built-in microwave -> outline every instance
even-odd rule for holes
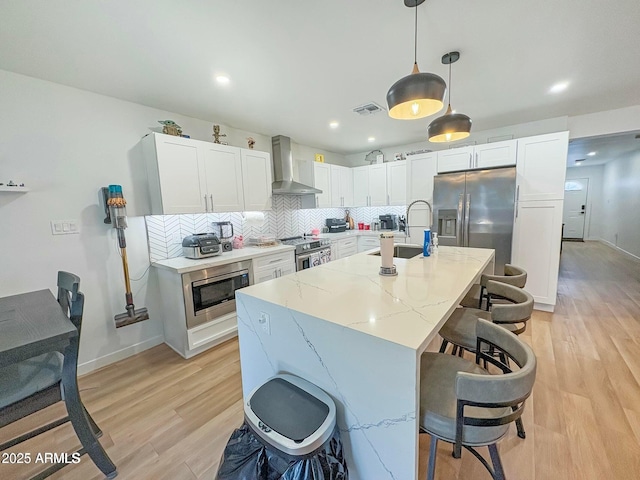
[[[253,284],[250,261],[243,261],[182,274],[185,305],[185,309],[187,328],[192,328],[196,326],[216,319],[235,311],[236,307],[235,294],[236,290]]]

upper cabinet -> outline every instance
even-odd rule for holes
[[[332,199],[331,168],[330,164],[317,162],[313,162],[313,186],[318,189],[322,190],[322,193],[316,195],[316,208],[327,208],[332,206]]]
[[[524,138],[518,140],[517,157],[517,201],[548,200],[564,199],[564,183],[566,174],[569,132],[559,132],[550,134]]]
[[[401,206],[407,204],[407,161],[398,161],[394,162],[386,163],[388,205],[397,205]]]
[[[387,205],[388,200],[387,189],[387,171],[386,164],[375,164],[372,165],[353,168],[353,187],[354,197],[353,206],[382,206]]]
[[[408,204],[416,200],[426,200],[432,203],[433,197],[434,176],[437,174],[437,152],[432,152],[408,156],[406,163],[407,174],[406,179],[407,198],[406,202]]]
[[[506,141],[480,145],[456,148],[437,152],[437,172],[441,173],[474,169],[499,167],[516,165],[516,150],[517,140]]]
[[[347,207],[352,206],[354,201],[353,182],[353,169],[347,167],[330,164],[331,184],[331,207]]]
[[[168,214],[265,210],[271,208],[271,161],[268,153],[155,133],[146,136],[142,141],[146,161],[151,200],[152,214]]]
[[[354,198],[353,206],[369,206],[369,166],[353,167],[353,200]]]

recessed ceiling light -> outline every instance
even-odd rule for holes
[[[329,123],[330,128],[335,129],[339,126],[339,122],[335,121],[333,121]]]
[[[562,92],[568,88],[569,84],[570,83],[566,81],[564,82],[560,82],[553,85],[549,90],[550,93],[558,93]]]
[[[591,152],[590,152],[586,155],[589,156],[595,156],[597,152],[593,151]]]
[[[224,75],[217,75],[215,78],[218,84],[225,85],[229,84],[230,80],[230,79],[228,76]]]
[[[374,142],[375,141],[375,137],[368,137],[368,141],[370,142]]]

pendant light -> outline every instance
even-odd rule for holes
[[[428,136],[430,142],[450,142],[469,137],[472,124],[471,118],[466,115],[458,113],[452,113],[450,101],[451,87],[451,64],[457,61],[461,55],[458,51],[446,53],[442,58],[442,64],[449,64],[449,98],[447,111],[444,115],[433,120],[428,127]]]
[[[417,6],[421,4],[426,0],[404,0],[405,7],[415,7],[414,50],[414,66],[411,74],[402,78],[392,85],[387,94],[387,100],[389,116],[395,119],[409,120],[423,118],[438,112],[442,109],[446,90],[446,84],[440,76],[429,73],[421,73],[418,68],[417,61]]]

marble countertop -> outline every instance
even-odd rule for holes
[[[444,322],[448,318],[471,285],[478,281],[480,275],[493,261],[495,251],[488,249],[449,247],[440,247],[438,253],[429,257],[418,256],[411,259],[393,259],[399,275],[391,277],[379,276],[381,258],[365,252],[243,289],[239,293],[310,315],[320,319],[414,349],[420,354],[435,336]]]
[[[294,252],[295,246],[279,245],[272,247],[247,247],[240,249],[235,249],[230,252],[224,252],[220,255],[201,259],[189,259],[185,257],[178,257],[159,261],[152,264],[154,267],[169,270],[181,274],[230,263],[289,251]]]
[[[348,231],[337,233],[321,233],[316,237],[336,240],[357,236],[371,236],[376,237],[380,235],[380,233],[392,233],[396,237],[404,237],[406,236],[405,232],[398,231],[382,230],[375,231],[371,230],[346,230]]]

